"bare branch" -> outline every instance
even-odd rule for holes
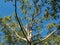
[[[55,32],[57,31],[55,30],[53,31],[48,35],[44,38],[39,41],[41,41],[45,40],[51,36],[54,32]]]
[[[20,36],[19,36],[17,32],[7,24],[6,24],[11,30],[15,32],[16,36],[21,39],[27,41],[27,39]],[[42,39],[39,40],[41,41],[46,40],[48,38],[55,32],[57,31],[55,30],[53,31],[44,38]],[[38,34],[37,33],[37,35],[38,35]]]
[[[23,31],[25,30],[21,21],[21,19],[19,20],[17,13],[17,7],[16,2],[17,4],[16,0],[15,1],[15,18],[17,21],[21,29],[23,34],[28,42],[30,43],[28,39],[27,38],[26,34],[24,33],[27,33]]]
[[[24,38],[18,35],[18,34],[15,30],[15,35],[16,33],[17,37],[23,40],[27,41],[26,38]]]
[[[24,38],[18,35],[19,34],[15,31],[16,30],[12,28],[7,24],[6,24],[11,30],[15,32],[16,36],[21,39],[27,41],[26,38]]]
[[[42,39],[37,39],[32,41],[32,42],[36,41],[36,44],[41,42],[42,41],[43,41],[50,37],[53,33],[57,31],[58,30],[55,30],[53,31],[44,38]]]

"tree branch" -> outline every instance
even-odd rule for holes
[[[42,39],[37,39],[32,41],[32,42],[36,41],[36,44],[41,42],[42,41],[43,41],[50,37],[53,33],[57,31],[58,30],[55,30],[53,31],[44,38]]]
[[[18,20],[19,25],[21,28],[23,34],[29,43],[29,39],[28,41],[26,34],[25,35],[24,31],[25,30],[22,24],[21,19],[19,20],[18,16],[17,15],[17,7],[16,2],[17,4],[16,0],[15,1],[15,15],[17,22]]]
[[[44,38],[39,41],[41,41],[45,40],[51,36],[55,31],[56,33],[56,30],[53,31]]]
[[[15,32],[16,36],[21,39],[27,41],[26,38],[24,38],[18,35],[18,33],[12,28],[7,24],[6,24],[11,30]]]
[[[27,41],[26,38],[24,38],[18,35],[19,34],[15,31],[15,33],[17,36],[18,37],[23,40]]]

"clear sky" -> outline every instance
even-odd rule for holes
[[[0,17],[12,15],[12,14],[14,11],[14,7],[12,2],[4,2],[4,0],[0,0]],[[44,35],[48,34],[46,33],[46,29],[45,29],[47,24],[51,22],[53,22],[58,23],[60,19],[56,20],[53,21],[53,19],[49,19],[51,20],[47,22],[48,21],[44,21],[44,25],[43,23],[44,27],[43,27],[45,31],[41,34]],[[49,6],[49,5],[44,4],[47,6],[43,7],[42,7],[41,11],[42,9],[42,13],[41,13],[43,16],[44,10],[45,8]],[[18,12],[19,14],[21,13],[19,12]],[[42,4],[42,3],[41,2],[41,4]],[[59,13],[59,15],[60,15],[60,14]]]
[[[0,17],[11,15],[14,11],[14,8],[12,4],[14,3],[10,2],[8,3],[7,1],[5,4],[4,0],[0,0]]]

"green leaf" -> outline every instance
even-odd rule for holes
[[[48,30],[53,27],[56,27],[56,24],[52,22],[48,24],[47,27]]]
[[[40,30],[41,28],[42,27],[37,27],[37,30]]]
[[[25,9],[24,10],[23,8],[22,13],[26,14],[27,13]]]

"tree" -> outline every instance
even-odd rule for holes
[[[10,16],[6,17],[0,19],[0,24],[2,27],[3,32],[4,32],[7,39],[10,44],[11,45],[11,44],[14,45],[18,43],[21,43],[17,45],[26,45],[24,44],[28,45],[26,44],[31,45],[39,45],[37,44],[44,45],[50,45],[48,44],[54,45],[52,44],[59,45],[60,43],[59,42],[60,38],[59,34],[60,34],[59,32],[60,28],[59,29],[60,23],[59,22],[57,23],[53,21],[57,21],[59,19],[60,15],[57,15],[58,12],[56,8],[58,7],[56,7],[57,5],[57,1],[55,0],[31,0],[31,3],[30,0],[5,0],[9,2],[10,1],[14,3],[13,5],[15,8],[15,12],[14,17],[16,21],[12,22],[14,21],[12,21]],[[47,34],[47,36],[43,37],[42,34],[42,32],[46,29],[48,31]],[[41,15],[42,11],[41,9],[46,6],[47,6],[46,9],[43,10],[45,10],[43,14],[44,15]],[[20,11],[21,15],[22,14],[22,18],[20,14],[19,16],[21,17],[18,17],[18,14],[17,10]],[[24,24],[22,23],[25,19],[26,24],[22,25]],[[20,5],[18,7],[17,4],[19,1]],[[31,33],[35,32],[36,34],[35,35]],[[42,4],[39,3],[42,2]],[[49,5],[51,6],[48,6]],[[6,36],[7,35],[9,36]],[[15,40],[12,40],[13,39]]]

